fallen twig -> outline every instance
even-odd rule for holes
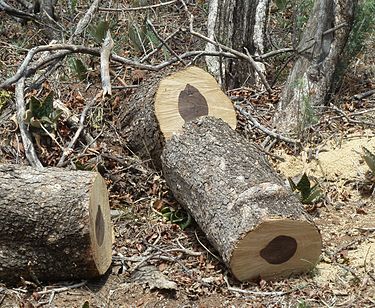
[[[112,96],[112,91],[110,79],[109,64],[110,57],[111,51],[114,46],[114,42],[112,38],[109,30],[108,30],[104,41],[102,47],[100,54],[100,63],[101,63],[100,67],[102,84],[103,94],[103,98],[108,95],[108,96]]]
[[[148,59],[164,46],[164,44],[165,44],[178,33],[182,30],[180,29],[178,29],[166,38],[165,37],[164,42],[162,42],[152,51],[148,54],[144,56],[144,57],[140,59],[140,63],[142,63],[146,61]]]
[[[138,7],[133,7],[115,8],[108,8],[100,7],[99,9],[100,11],[111,12],[120,12],[133,11],[140,10],[151,9],[155,8],[172,4],[178,1],[176,0],[170,0],[172,1],[162,2],[158,4],[151,5]]]
[[[270,95],[273,92],[270,86],[267,81],[265,76],[252,57],[249,52],[247,48],[245,46],[244,48],[248,57],[248,60],[253,68],[259,76],[262,82],[266,88],[267,91]]]
[[[244,108],[240,107],[236,102],[234,105],[237,110],[243,115],[246,117],[253,123],[254,127],[262,131],[266,134],[276,139],[290,143],[299,145],[300,141],[298,140],[289,138],[277,133],[270,130],[261,125],[252,115],[244,110]]]
[[[81,114],[80,120],[79,122],[79,126],[74,136],[67,146],[64,150],[62,155],[57,165],[57,167],[61,167],[63,164],[67,155],[69,155],[73,150],[73,148],[81,133],[84,128],[84,124],[85,118],[89,109],[93,106],[98,98],[98,94],[94,99],[87,104]]]
[[[307,286],[298,287],[287,291],[275,291],[271,292],[267,291],[258,291],[246,290],[234,287],[233,287],[229,284],[228,279],[226,276],[223,276],[223,278],[226,283],[227,287],[229,291],[241,293],[245,294],[249,294],[259,296],[283,296],[295,292]]]
[[[34,14],[30,14],[19,10],[9,5],[4,1],[2,1],[0,0],[0,11],[3,11],[12,16],[23,19],[28,20],[36,20],[36,16]]]
[[[24,147],[26,157],[31,166],[41,170],[43,166],[38,157],[35,151],[34,144],[33,146],[32,138],[24,122],[25,107],[24,96],[25,79],[21,78],[17,83],[15,89],[15,97],[17,112],[17,120],[21,135],[21,137]]]
[[[35,293],[39,295],[42,295],[50,293],[59,293],[67,291],[72,289],[77,288],[84,286],[87,282],[88,281],[82,281],[82,282],[70,285],[70,286],[61,287],[47,290],[40,291]],[[14,291],[23,293],[27,293],[30,291],[28,290],[19,288],[15,288],[11,290]]]
[[[357,100],[361,100],[374,94],[375,94],[375,89],[371,90],[361,93],[354,95],[353,98]]]
[[[54,60],[62,58],[71,53],[83,53],[96,56],[100,56],[100,50],[97,48],[88,47],[80,45],[66,44],[56,44],[52,45],[44,45],[31,48],[15,75],[9,78],[0,84],[0,88],[6,88],[18,81],[22,77],[28,77],[40,67],[42,67]],[[169,60],[156,65],[143,64],[126,58],[115,55],[111,55],[111,60],[126,65],[145,70],[154,71],[158,71],[176,62],[181,58],[182,59],[197,56],[207,56],[205,55],[216,56],[233,57],[231,53],[217,52],[193,51],[182,53],[178,58],[174,57]],[[35,55],[38,53],[46,51],[53,51],[56,50],[64,50],[59,53],[53,54],[37,67],[28,70],[28,66]]]
[[[147,19],[147,23],[150,27],[152,31],[158,39],[168,50],[170,52],[183,64],[185,64],[184,62],[178,54],[171,48],[169,46],[161,37],[156,30],[152,23],[149,19]]]
[[[375,123],[373,122],[366,121],[356,120],[350,118],[351,115],[348,116],[345,112],[337,107],[331,103],[329,107],[335,111],[335,112],[339,114],[339,117],[341,117],[345,118],[348,122],[352,124],[356,124],[370,126],[375,127]],[[331,120],[333,119],[335,118],[331,118]]]

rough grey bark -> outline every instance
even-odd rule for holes
[[[112,230],[110,226],[110,215],[108,203],[108,197],[103,179],[96,172],[78,171],[66,171],[59,169],[47,169],[39,171],[30,167],[17,165],[0,165],[0,281],[18,283],[21,277],[27,280],[48,280],[85,279],[99,276],[109,268],[111,261]],[[105,250],[102,255],[98,250]],[[92,212],[95,207],[97,212]]]
[[[161,169],[160,157],[166,140],[170,138],[172,134],[180,130],[184,123],[203,115],[209,115],[224,119],[232,127],[237,127],[236,115],[230,100],[221,90],[214,78],[201,68],[191,66],[169,75],[170,71],[159,73],[142,84],[134,95],[130,97],[127,103],[122,106],[121,115],[119,121],[119,130],[126,141],[126,146],[133,152],[143,159],[151,160],[154,168]]]
[[[234,49],[245,53],[245,47],[253,55],[261,54],[265,51],[263,41],[268,13],[268,9],[270,0],[225,0],[221,1],[217,0],[209,0],[208,33],[208,37]],[[242,59],[222,59],[211,57],[206,57],[206,61],[210,72],[227,88],[231,89],[256,83],[260,83],[250,63]],[[216,50],[215,46],[208,44],[206,50]],[[260,63],[257,65],[264,70],[264,66]],[[223,74],[219,73],[221,69]]]
[[[160,158],[164,144],[164,137],[160,129],[158,121],[156,117],[154,106],[154,97],[160,81],[167,73],[157,73],[153,77],[148,78],[147,82],[142,83],[134,95],[129,99],[128,103],[123,105],[121,109],[121,114],[118,125],[122,135],[126,141],[126,145],[131,151],[135,153],[141,158],[147,160],[152,160],[152,163],[156,169],[161,169]]]
[[[304,50],[296,61],[285,85],[279,105],[275,123],[278,129],[285,133],[299,133],[305,128],[314,123],[315,119],[313,111],[313,107],[324,105],[329,97],[334,75],[341,55],[346,43],[352,26],[354,9],[357,1],[347,0],[340,1],[330,0],[316,0],[313,9],[306,26],[300,43],[297,49]]]
[[[298,199],[284,183],[270,166],[261,152],[254,146],[240,136],[221,120],[209,117],[202,117],[185,125],[183,132],[174,136],[166,142],[162,157],[163,173],[169,186],[177,200],[190,212],[229,268],[233,269],[236,265],[232,261],[234,252],[243,238],[250,232],[269,218],[278,218],[285,221],[294,220],[306,222],[306,227],[310,225],[309,219]],[[320,237],[314,227],[311,236],[307,241],[314,241],[317,237],[319,244],[311,243],[317,246],[310,251],[306,248],[306,260],[313,256],[317,257],[320,252]],[[249,278],[235,273],[238,279]],[[268,267],[265,272],[270,269],[266,261],[262,266]],[[278,269],[272,269],[277,277]],[[286,269],[281,267],[279,275]],[[276,238],[278,234],[274,234],[270,239]],[[309,243],[304,244],[309,248]],[[311,268],[311,264],[306,267]]]

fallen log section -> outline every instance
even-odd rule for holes
[[[67,171],[55,168],[39,171],[27,166],[15,165],[0,165],[0,281],[16,283],[22,278],[33,281],[42,280],[49,280],[84,279],[96,277],[105,273],[111,264],[112,248],[112,231],[108,195],[105,182],[98,173],[85,171]]]
[[[228,97],[222,92],[215,79],[208,73],[202,69],[193,66],[186,69],[167,75],[163,73],[148,79],[129,100],[129,103],[124,105],[121,111],[122,115],[120,122],[120,128],[127,142],[127,147],[144,159],[152,159],[154,165],[157,169],[161,169],[160,158],[164,145],[165,141],[171,137],[173,133],[179,131],[185,122],[200,116],[208,115],[223,119],[226,122],[233,128],[236,129],[236,115],[232,104]]]
[[[166,143],[162,157],[163,174],[176,199],[190,212],[236,278],[240,280],[271,279],[307,271],[315,266],[321,251],[321,237],[319,231],[305,212],[299,200],[278,176],[265,159],[264,155],[256,147],[240,136],[223,121],[210,117],[202,117],[186,124],[181,132],[175,135]]]

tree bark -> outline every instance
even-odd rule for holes
[[[315,123],[317,119],[314,114],[314,107],[324,105],[329,97],[330,91],[332,87],[333,77],[349,35],[353,21],[353,12],[357,1],[346,0],[342,1],[327,0],[316,0],[302,37],[301,41],[297,49],[303,51],[295,63],[284,88],[280,102],[278,107],[278,111],[275,122],[278,129],[285,133],[290,133],[299,134],[306,128]]]
[[[264,53],[264,39],[267,19],[270,0],[225,0],[221,1],[217,0],[209,0],[209,13],[207,25],[208,29],[208,37],[236,50],[245,52],[245,48],[249,51],[251,55],[256,55]],[[222,59],[215,57],[205,57],[209,72],[213,74],[218,81],[227,89],[231,89],[254,84],[262,85],[250,63],[242,59]],[[207,44],[206,50],[215,52],[217,48],[211,44]],[[256,62],[263,73],[266,71],[263,63]]]
[[[18,165],[0,165],[0,281],[17,283],[21,277],[27,280],[50,280],[83,279],[96,277],[105,273],[111,264],[112,231],[107,189],[104,180],[98,173],[83,171],[66,171],[59,169],[47,169],[43,171],[39,171],[30,167]]]
[[[264,155],[254,146],[240,136],[221,120],[210,117],[202,117],[185,125],[183,131],[175,135],[166,143],[162,158],[163,174],[176,199],[190,212],[236,278],[240,280],[250,280],[258,278],[269,279],[307,271],[316,265],[321,249],[321,240],[320,233],[305,212],[299,200],[284,183],[266,161]]]
[[[149,79],[141,85],[138,91],[129,99],[129,103],[123,106],[121,112],[123,115],[120,120],[120,129],[127,142],[126,146],[143,159],[151,159],[153,166],[157,169],[161,168],[160,158],[165,142],[176,132],[181,129],[184,123],[202,115],[210,115],[221,118],[227,122],[231,127],[236,128],[236,115],[231,102],[227,96],[222,92],[214,78],[208,73],[197,67],[190,67],[181,71],[168,75],[161,73]]]

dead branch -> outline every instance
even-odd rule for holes
[[[112,94],[111,84],[110,79],[109,65],[111,50],[112,50],[114,46],[114,42],[112,38],[109,30],[108,30],[104,41],[102,47],[100,54],[100,60],[101,64],[100,67],[102,84],[103,92],[103,98],[108,95],[109,96],[113,95]]]
[[[184,62],[176,52],[171,48],[169,46],[161,37],[150,20],[148,19],[147,18],[147,23],[150,27],[152,31],[158,39],[168,50],[170,52],[183,64],[185,64]]]
[[[151,5],[138,7],[133,7],[115,8],[108,8],[100,7],[99,9],[100,11],[111,12],[123,12],[130,11],[143,10],[156,8],[172,4],[178,1],[176,0],[170,0],[172,1],[162,2],[158,4]]]
[[[357,100],[361,100],[370,96],[374,94],[375,94],[375,89],[374,89],[372,90],[371,90],[361,93],[354,95],[353,98]]]
[[[0,84],[0,88],[6,88],[18,81],[22,77],[28,77],[38,69],[44,67],[49,63],[57,59],[60,59],[71,53],[83,53],[100,57],[100,51],[98,48],[88,47],[80,45],[64,44],[56,44],[52,45],[44,45],[31,48],[15,75],[9,78]],[[126,65],[145,70],[154,71],[158,71],[176,62],[181,58],[182,59],[197,56],[204,56],[208,55],[215,56],[233,57],[233,55],[229,53],[219,52],[193,51],[189,52],[186,52],[178,57],[180,58],[174,57],[169,60],[156,65],[141,64],[141,63],[122,57],[115,55],[111,55],[111,60]],[[60,52],[53,54],[37,66],[30,69],[27,68],[34,56],[38,53],[46,51],[54,51],[57,50],[64,50]]]
[[[249,52],[247,48],[245,47],[243,48],[245,49],[247,56],[248,54],[249,61],[254,70],[256,71],[265,87],[266,87],[267,92],[270,94],[273,92],[270,86],[267,81],[265,76],[252,57]]]
[[[99,4],[99,0],[94,0],[90,7],[82,19],[80,19],[74,32],[72,36],[69,38],[68,43],[71,43],[75,37],[79,36],[85,29],[89,24],[91,21],[94,14],[97,9]]]
[[[37,19],[35,15],[25,12],[19,10],[9,5],[4,1],[0,0],[0,11],[3,11],[12,16],[26,20],[35,20]]]
[[[74,146],[84,128],[84,123],[88,110],[94,105],[97,100],[99,95],[97,95],[94,99],[87,104],[81,114],[80,120],[79,122],[79,126],[75,134],[71,140],[68,145],[64,150],[62,155],[57,165],[57,167],[61,167],[64,163],[66,156],[67,156],[72,153],[73,149]]]
[[[247,112],[241,107],[236,103],[235,102],[234,106],[239,112],[247,118],[253,123],[254,127],[260,130],[271,137],[285,142],[299,145],[301,141],[294,139],[288,138],[278,133],[276,133],[266,128],[259,123],[251,114]]]
[[[32,138],[24,122],[25,107],[24,96],[25,79],[21,77],[18,81],[15,88],[15,96],[17,112],[17,117],[18,125],[20,130],[22,141],[24,146],[25,152],[26,157],[30,165],[38,169],[43,169],[43,166],[38,157],[36,153],[33,145]]]
[[[60,109],[63,113],[69,126],[74,128],[74,129],[78,130],[79,128],[80,119],[75,115],[59,100],[54,100],[53,104],[55,108]],[[94,138],[89,133],[84,130],[83,130],[81,134],[83,137],[86,143],[90,145],[90,147],[91,147],[95,148],[97,146]]]
[[[165,39],[164,38],[164,42],[162,42],[152,51],[148,54],[144,56],[144,57],[140,59],[140,63],[142,63],[146,61],[148,59],[164,46],[164,44],[165,44],[178,33],[182,30],[180,29],[178,29],[170,35]]]
[[[258,291],[246,290],[234,287],[233,287],[229,284],[228,279],[226,276],[223,276],[223,278],[226,283],[227,287],[229,291],[241,293],[246,294],[250,294],[256,296],[283,296],[292,293],[301,289],[302,289],[307,286],[307,285],[300,287],[295,288],[288,291],[275,291],[271,292],[263,291]]]

